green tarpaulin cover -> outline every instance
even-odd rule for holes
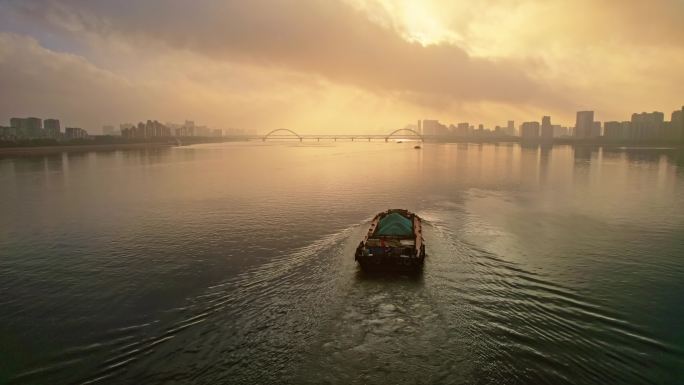
[[[397,213],[391,213],[380,220],[375,234],[387,236],[413,236],[413,224],[411,220]]]

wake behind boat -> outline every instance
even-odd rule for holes
[[[355,258],[363,270],[401,269],[418,270],[423,267],[425,256],[425,247],[422,232],[422,225],[420,217],[413,213],[402,209],[391,209],[387,211],[377,214],[372,221],[366,236],[356,249]]]

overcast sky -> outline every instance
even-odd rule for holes
[[[628,120],[632,112],[660,110],[667,115],[684,104],[684,0],[482,0],[478,1],[438,0],[128,0],[0,0],[0,125],[7,124],[11,116],[57,117],[66,124],[98,131],[102,125],[156,119],[163,122],[189,119],[218,128],[252,128],[260,131],[283,127],[303,132],[368,132],[395,129],[422,118],[436,118],[448,123],[467,121],[492,127],[509,121],[539,120],[548,113],[556,124],[573,125],[575,110],[594,109],[598,120]]]

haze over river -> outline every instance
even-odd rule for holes
[[[602,149],[587,147],[522,147],[518,145],[426,144],[418,151],[409,143],[320,143],[254,142],[167,148],[0,158],[0,383],[211,384],[682,384],[684,373],[684,153],[673,149]],[[375,213],[390,208],[407,208],[423,216],[428,259],[420,277],[362,274],[352,256]]]

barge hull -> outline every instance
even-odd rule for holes
[[[425,256],[425,247],[422,235],[422,226],[421,219],[416,215],[406,210],[394,209],[378,214],[373,220],[366,236],[356,249],[355,258],[363,270],[419,270],[423,267]]]

